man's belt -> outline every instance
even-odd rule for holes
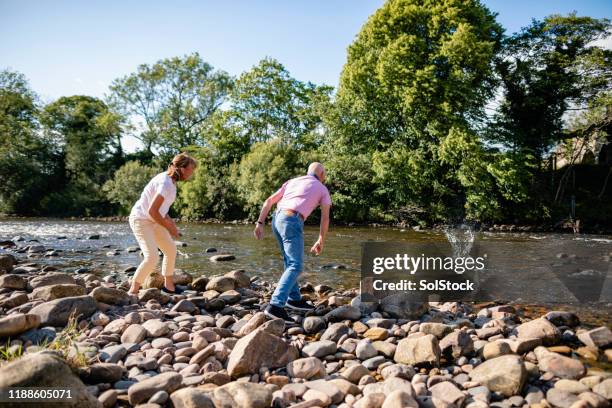
[[[283,209],[280,211],[283,211],[286,215],[291,216],[298,215],[304,222],[304,217],[297,211],[289,209]]]

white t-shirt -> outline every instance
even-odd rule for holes
[[[153,202],[156,195],[159,194],[163,196],[164,200],[158,211],[162,217],[165,217],[170,207],[176,198],[176,186],[173,182],[171,177],[167,175],[168,174],[164,172],[153,177],[145,187],[139,199],[132,208],[130,216],[137,219],[146,219],[153,220],[149,213],[148,214],[149,208]]]

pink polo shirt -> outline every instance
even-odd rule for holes
[[[315,176],[306,175],[300,177],[294,178],[284,183],[277,193],[282,192],[283,196],[277,205],[278,209],[287,209],[299,212],[303,216],[305,220],[318,205],[332,205],[331,198],[328,190]]]

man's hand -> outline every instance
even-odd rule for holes
[[[263,224],[261,224],[257,223],[255,228],[254,231],[254,235],[256,239],[261,240],[263,237],[263,232],[264,234],[263,228]]]
[[[311,248],[310,251],[316,255],[318,255],[322,252],[323,248],[323,241],[320,236],[319,238]]]

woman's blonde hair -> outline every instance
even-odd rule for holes
[[[190,166],[197,167],[197,163],[195,159],[194,159],[186,153],[180,153],[174,157],[171,163],[168,168],[167,174],[176,181],[182,180],[182,170]]]

